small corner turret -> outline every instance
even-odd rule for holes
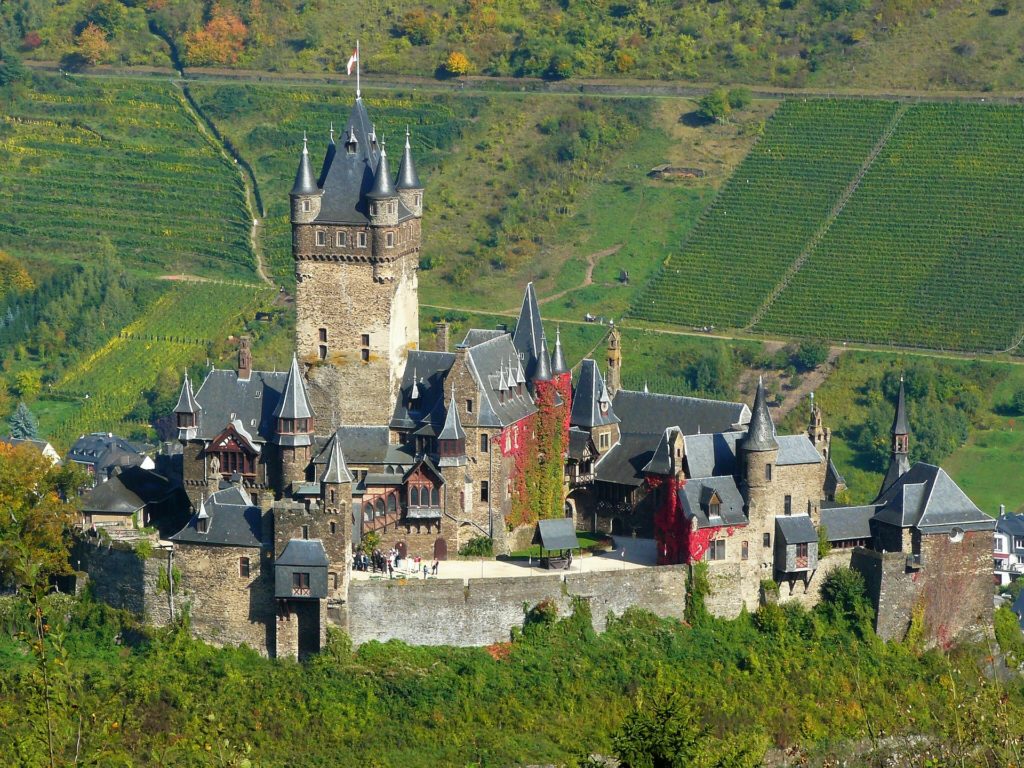
[[[468,460],[466,453],[466,434],[461,424],[461,420],[457,409],[455,392],[453,387],[445,418],[444,426],[438,436],[439,466],[443,468],[447,466],[461,466],[467,464]]]
[[[401,162],[399,166],[396,187],[400,199],[403,205],[411,211],[415,217],[422,218],[423,187],[418,177],[412,156],[410,140],[410,132],[407,126],[404,150]]]
[[[398,224],[398,217],[399,195],[391,178],[388,165],[386,149],[382,147],[373,185],[367,194],[369,203],[370,221],[371,226],[394,226]]]
[[[621,352],[621,334],[617,327],[612,323],[607,339],[607,387],[609,394],[613,397],[621,388],[621,367],[622,363]]]
[[[184,441],[196,439],[198,423],[200,407],[195,400],[190,380],[186,371],[178,401],[174,409],[178,430],[178,439]]]
[[[309,156],[307,139],[304,133],[303,140],[303,147],[294,183],[290,193],[291,205],[291,218],[293,223],[308,223],[313,221],[320,212],[320,200],[321,192],[314,174]]]
[[[890,462],[879,491],[879,496],[910,469],[909,456],[909,426],[905,398],[906,398],[904,380],[901,375],[895,414],[891,430],[891,447]]]

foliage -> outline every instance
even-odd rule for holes
[[[51,576],[68,573],[68,530],[77,520],[76,505],[63,499],[77,499],[78,488],[84,483],[84,477],[75,464],[69,462],[67,466],[55,466],[31,445],[11,446],[0,442],[0,509],[5,510],[0,517],[0,587],[28,587],[47,584]]]
[[[486,536],[476,536],[464,544],[459,550],[459,555],[469,557],[493,557],[493,542],[491,538]]]
[[[994,628],[996,640],[1003,654],[1007,657],[1007,661],[1010,666],[1018,666],[1024,662],[1024,634],[1021,629],[1018,617],[1008,605],[1002,605],[994,613]]]
[[[698,105],[698,114],[706,119],[710,121],[723,121],[730,115],[732,108],[728,91],[724,88],[715,88],[699,100]]]
[[[1012,403],[1015,413],[1019,415],[1024,415],[1024,385],[1014,392]]]
[[[820,558],[826,557],[832,551],[832,545],[828,537],[827,525],[818,525],[818,553]]]
[[[828,359],[829,347],[825,342],[809,340],[800,343],[797,347],[793,355],[793,361],[798,371],[805,372],[811,371],[821,365]]]
[[[870,627],[873,610],[866,588],[863,577],[859,572],[849,568],[837,568],[830,571],[825,577],[820,587],[822,600],[818,608],[833,620],[845,622],[849,626],[866,634],[865,627]]]
[[[15,259],[4,251],[0,249],[0,300],[10,293],[23,293],[31,290],[34,286],[34,282],[25,267]]]
[[[111,52],[111,47],[107,39],[107,33],[95,23],[89,22],[78,35],[76,41],[76,47],[77,51],[89,65],[94,65],[107,59]]]
[[[14,53],[13,48],[10,44],[0,40],[0,87],[3,87],[23,78],[26,74],[26,70],[19,57]]]
[[[525,611],[525,626],[530,627],[538,625],[550,625],[557,621],[558,615],[558,607],[556,602],[551,599],[544,599]]]
[[[459,51],[452,51],[445,59],[443,66],[443,70],[449,75],[457,77],[467,75],[470,71],[470,63],[465,54]]]
[[[690,568],[686,597],[685,615],[687,622],[695,627],[707,619],[709,615],[706,606],[706,599],[710,592],[710,583],[708,577],[708,567],[705,562],[701,561],[693,564]]]
[[[563,516],[562,488],[564,465],[564,435],[568,427],[565,403],[569,401],[563,397],[559,405],[558,381],[539,383],[534,396],[538,410],[524,427],[514,426],[499,438],[502,453],[513,458],[514,467],[513,476],[512,512],[506,517],[506,524],[511,527],[535,523],[541,519]]]
[[[219,3],[215,3],[210,13],[210,19],[203,28],[187,32],[183,38],[187,62],[192,65],[231,64],[237,62],[243,50],[249,31],[246,25],[235,11]]]
[[[18,405],[8,421],[10,436],[17,439],[39,439],[39,434],[38,421],[31,411],[23,401],[19,401]]]
[[[360,541],[359,547],[359,551],[367,555],[371,555],[376,550],[380,549],[382,539],[380,535],[374,530],[363,535]]]
[[[752,103],[753,97],[751,90],[745,87],[739,87],[728,90],[728,102],[731,109],[736,110],[746,109]]]

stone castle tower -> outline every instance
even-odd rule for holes
[[[314,174],[305,140],[291,197],[292,248],[296,272],[296,349],[307,380],[318,434],[326,434],[339,425],[381,425],[390,423],[409,351],[419,346],[417,269],[421,240],[423,190],[414,167],[407,130],[404,150],[396,180],[391,177],[385,145],[379,141],[361,98],[357,97],[339,147],[335,143],[333,130],[319,177]]]
[[[621,334],[616,326],[612,325],[607,337],[607,389],[610,396],[614,397],[621,387],[621,367],[622,363],[621,352]]]

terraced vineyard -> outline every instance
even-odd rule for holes
[[[182,104],[181,94],[171,84],[39,76],[0,110],[0,247],[20,258],[46,262],[87,259],[111,245],[122,261],[147,272],[189,272],[254,280],[254,263],[248,240],[249,226],[241,181],[234,167],[200,134]]]
[[[178,283],[146,308],[143,314],[102,347],[78,363],[53,387],[53,394],[76,404],[71,409],[63,409],[55,423],[44,426],[49,437],[55,444],[66,446],[82,432],[106,430],[128,434],[140,425],[125,424],[124,420],[138,400],[140,392],[150,386],[158,372],[167,368],[181,370],[204,359],[207,343],[223,338],[230,329],[239,329],[257,304],[274,296],[269,288],[235,289],[228,291],[216,284],[186,284]]]
[[[1024,286],[1024,111],[1015,107],[956,104],[922,104],[909,111],[848,204],[810,258],[756,328],[767,332],[803,335],[813,331],[832,338],[884,343],[893,341],[935,348],[980,350],[1003,349],[1015,341],[1024,317],[1019,294]],[[827,312],[807,311],[823,302],[830,308]]]
[[[757,320],[753,330],[775,334],[950,349],[991,350],[1007,348],[1018,339],[1024,315],[1017,298],[1024,285],[1024,222],[1019,201],[1024,198],[1024,115],[1020,108],[979,104],[920,104],[909,107],[870,164],[871,149],[891,124],[898,105],[885,102],[786,102],[769,124],[767,132],[705,214],[700,224],[633,306],[632,314],[645,319],[691,325],[708,323],[741,328]],[[788,282],[782,280],[794,262],[800,267]],[[852,196],[840,207],[844,192],[852,189]]]
[[[756,145],[713,202],[679,252],[669,255],[661,272],[633,308],[633,314],[646,319],[690,325],[713,325],[743,327],[785,270],[798,256],[864,161],[899,106],[894,103],[849,101],[791,101],[785,102],[770,121],[767,133]]]

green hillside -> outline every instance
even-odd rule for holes
[[[978,104],[919,104],[900,110],[894,102],[789,101],[774,115],[764,136],[706,212],[698,225],[632,307],[635,317],[687,325],[712,324],[776,334],[974,351],[1004,349],[1017,341],[1024,314],[1015,299],[1024,283],[1024,232],[1019,210],[1024,113],[1019,108]]]

